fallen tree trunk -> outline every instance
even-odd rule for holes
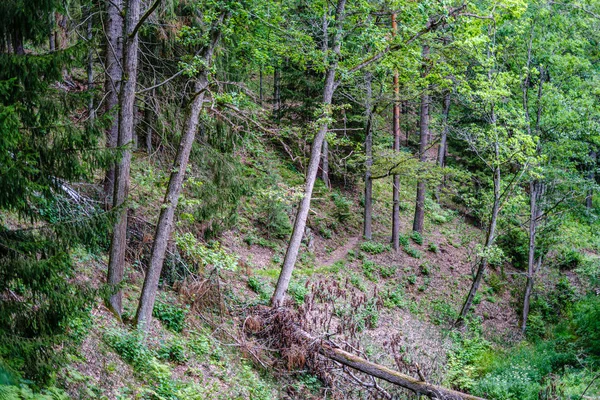
[[[303,353],[302,360],[310,359],[310,354],[319,354],[331,360],[373,377],[378,378],[411,391],[418,395],[426,396],[433,399],[454,400],[486,400],[482,398],[432,384],[369,361],[344,350],[330,340],[318,337],[314,337],[303,329],[297,315],[289,309],[282,307],[269,309],[259,309],[258,313],[246,319],[245,329],[265,338],[269,337],[276,345],[285,359],[291,357],[285,354],[294,349],[292,357],[299,353]],[[288,360],[288,368],[292,367],[297,364]]]
[[[464,400],[484,400],[482,398],[459,392],[454,390],[431,384],[393,370],[384,366],[369,361],[324,342],[320,344],[319,352],[330,359],[374,377],[379,378],[412,391],[416,394],[426,396],[433,399]]]

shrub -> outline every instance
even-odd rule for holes
[[[397,285],[393,290],[389,289],[385,292],[383,299],[383,303],[385,307],[390,308],[401,307],[405,306],[406,302],[404,298],[404,289],[401,285]]]
[[[269,294],[265,288],[265,283],[255,277],[249,277],[247,283],[249,288],[253,291],[260,296],[261,300],[266,300],[269,298]]]
[[[438,253],[439,249],[436,243],[431,242],[430,244],[429,242],[428,249],[429,251],[434,253]]]
[[[182,364],[186,362],[188,358],[186,354],[184,346],[182,340],[175,339],[164,344],[159,348],[158,353],[158,357],[162,359],[180,364]]]
[[[454,307],[443,300],[436,299],[432,303],[431,322],[436,325],[449,325],[453,323],[456,319],[458,315]]]
[[[423,239],[422,235],[418,232],[417,231],[413,231],[410,236],[411,238],[416,244],[421,245],[423,244]]]
[[[307,295],[309,291],[305,284],[301,283],[302,282],[291,281],[289,285],[288,290],[289,295],[293,298],[298,305],[303,304],[305,300],[305,296]]]
[[[391,246],[371,241],[367,241],[362,243],[360,247],[362,251],[366,252],[367,253],[376,255],[391,250]]]
[[[567,249],[563,249],[556,257],[555,261],[555,265],[559,268],[563,270],[571,270],[576,268],[584,264],[586,259],[584,255],[578,251],[571,248]]]
[[[377,268],[379,268],[379,272],[382,278],[386,279],[391,277],[395,275],[396,269],[396,267],[394,266],[385,266],[381,265]]]
[[[153,311],[153,316],[162,322],[166,328],[176,332],[181,332],[183,329],[186,316],[189,311],[188,307],[183,308],[178,306],[169,304],[164,302],[156,302]]]
[[[399,245],[402,246],[409,246],[409,238],[405,236],[401,235],[399,235]]]
[[[376,279],[374,275],[376,264],[372,261],[365,259],[363,262],[362,266],[363,272],[366,278],[372,281],[375,281]]]
[[[404,246],[403,249],[408,255],[414,258],[419,259],[422,257],[422,253],[419,250],[409,246]]]
[[[429,264],[427,261],[420,264],[419,268],[422,275],[427,276],[431,273],[430,272]]]
[[[337,193],[333,193],[331,197],[335,206],[335,209],[333,214],[336,219],[341,223],[345,222],[350,219],[351,215],[351,211],[350,209],[352,204],[351,200],[336,192]]]

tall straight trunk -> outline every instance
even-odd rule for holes
[[[147,154],[151,154],[152,150],[152,143],[153,121],[153,113],[152,109],[150,105],[152,100],[156,94],[155,93],[155,88],[153,90],[147,93],[144,105],[144,114],[145,128],[144,126],[145,133],[144,137],[145,141],[145,146]]]
[[[429,105],[430,101],[428,92],[428,88],[425,88],[421,98],[420,115],[420,134],[419,157],[422,164],[426,161],[426,153],[429,140]],[[415,211],[413,226],[413,231],[421,233],[423,232],[424,219],[424,206],[426,190],[425,182],[422,178],[418,178]],[[427,76],[427,66],[426,62],[429,56],[429,46],[424,44],[422,51],[423,67],[422,77]]]
[[[174,222],[174,217],[192,147],[198,127],[199,118],[204,99],[204,94],[208,86],[208,71],[204,69],[199,76],[194,89],[195,93],[189,109],[185,124],[184,131],[171,172],[168,186],[161,210],[152,248],[149,266],[145,279],[136,315],[136,322],[138,329],[145,331],[152,316],[156,293],[161,272],[165,257],[168,241],[171,234]],[[203,56],[207,68],[211,65],[214,51],[220,40],[223,24],[230,14],[224,11],[218,19],[214,21],[211,31],[211,40],[205,49]]]
[[[532,293],[534,283],[534,279],[537,268],[535,255],[536,251],[536,241],[537,227],[541,214],[538,201],[541,197],[544,191],[543,184],[533,179],[530,183],[530,213],[529,236],[528,261],[527,279],[524,297],[521,326],[521,332],[525,334],[527,323],[528,315],[530,307],[530,297]],[[540,255],[538,264],[541,263],[541,257]]]
[[[107,282],[112,292],[107,305],[112,311],[120,317],[122,310],[122,293],[119,287],[124,274],[125,255],[127,244],[126,236],[127,226],[127,208],[124,204],[128,196],[130,176],[131,152],[130,147],[133,139],[135,94],[137,81],[138,51],[138,34],[130,36],[140,19],[140,6],[141,0],[128,0],[126,11],[126,24],[123,60],[123,80],[119,100],[119,120],[117,145],[123,148],[123,154],[116,166],[113,200],[113,207],[119,207],[118,215],[113,230],[109,256],[108,275]]]
[[[329,158],[328,143],[326,139],[324,139],[322,147],[321,166],[321,173],[322,171],[321,177],[326,187],[330,188],[329,171]]]
[[[324,122],[320,127],[312,143],[311,154],[306,177],[304,195],[299,206],[290,241],[286,253],[275,291],[271,300],[272,306],[277,307],[283,305],[283,301],[289,285],[305,229],[314,185],[317,176],[322,146],[328,129],[328,123]],[[332,102],[335,85],[335,76],[337,68],[341,44],[341,25],[343,21],[346,0],[338,0],[336,11],[337,30],[333,42],[333,49],[334,59],[328,67],[326,72],[325,85],[323,95],[323,104],[324,110],[328,111]]]
[[[19,55],[24,55],[25,53],[24,47],[23,38],[21,31],[17,29],[13,33],[13,48],[14,54]]]
[[[93,64],[93,50],[92,46],[93,32],[93,19],[92,8],[90,5],[87,10],[87,18],[88,16],[86,37],[89,47],[87,61],[87,70],[88,90],[91,91],[94,89]],[[95,118],[94,111],[94,98],[91,94],[88,103],[88,115],[91,121]]]
[[[449,129],[448,119],[451,102],[451,92],[447,91],[444,95],[444,101],[442,115],[442,129],[440,137],[440,141],[438,149],[437,163],[440,168],[444,167],[446,162],[447,144],[447,137]],[[445,177],[445,173],[441,181],[436,190],[436,198],[439,203],[440,200],[440,194],[444,185]]]
[[[48,38],[49,40],[49,51],[51,52],[55,51],[56,46],[55,45],[55,27],[56,23],[55,18],[55,13],[51,12],[49,16],[50,29],[50,33]]]
[[[105,81],[106,107],[104,112],[109,114],[112,119],[110,126],[106,129],[106,147],[113,150],[117,145],[119,125],[118,110],[120,87],[123,73],[122,68],[123,44],[122,40],[123,36],[123,19],[120,12],[123,6],[123,0],[107,0],[107,19],[105,29],[106,38],[105,61]],[[115,171],[115,165],[112,165],[107,169],[104,181],[104,196],[105,208],[110,208],[114,191]]]
[[[484,253],[485,255],[495,242],[497,222],[501,204],[501,174],[499,162],[499,147],[497,141],[495,146],[496,160],[494,168],[494,176],[493,180],[494,188],[494,201],[484,247]],[[469,312],[474,298],[480,286],[484,273],[487,268],[489,262],[488,257],[484,255],[480,263],[468,295],[455,324],[457,326],[461,324]],[[491,120],[496,120],[493,116]]]
[[[366,157],[365,166],[365,190],[364,194],[365,198],[364,205],[364,225],[363,234],[366,240],[372,240],[372,171],[371,171],[373,162],[372,145],[373,138],[372,133],[372,116],[373,112],[371,103],[372,101],[372,72],[365,72],[366,96],[365,106],[366,118],[366,122],[365,153]]]
[[[152,316],[156,293],[169,239],[172,231],[174,220],[174,214],[176,209],[192,146],[198,126],[199,117],[204,99],[204,91],[208,84],[206,73],[203,73],[196,83],[194,89],[197,94],[192,101],[186,121],[184,131],[172,169],[171,175],[156,229],[150,260],[137,310],[136,321],[138,329],[145,330]]]
[[[280,91],[280,70],[278,66],[275,66],[273,79],[274,81],[274,96],[273,100],[274,114],[276,120],[279,121],[280,119],[281,104]]]
[[[261,107],[263,104],[263,71],[262,66],[261,64],[259,71],[259,100]]]
[[[393,188],[392,231],[392,246],[395,251],[399,250],[400,224],[400,197],[399,193],[400,189],[400,177],[396,172],[393,176]],[[400,149],[400,110],[399,87],[399,78],[398,71],[395,69],[393,78],[394,94],[393,117],[392,129],[393,131],[393,148],[395,155],[399,155]],[[396,13],[392,13],[392,35],[395,36],[397,32],[397,28]]]

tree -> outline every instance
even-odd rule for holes
[[[66,42],[58,49],[50,50],[46,45],[52,30],[51,20],[55,11],[67,13],[62,1],[1,2],[0,7],[0,143],[0,345],[0,359],[28,379],[43,384],[49,381],[64,361],[64,350],[71,345],[67,339],[69,321],[82,317],[93,299],[91,288],[73,279],[76,273],[71,251],[78,246],[86,246],[88,251],[102,251],[100,244],[105,226],[106,216],[72,186],[73,182],[91,181],[103,158],[96,145],[101,132],[93,119],[84,124],[89,96],[88,91],[75,92],[68,90],[71,70],[85,68],[86,49]],[[70,9],[71,16],[82,17],[75,9]]]
[[[335,80],[342,39],[342,25],[344,20],[346,0],[338,0],[335,12],[336,31],[332,40],[331,47],[332,58],[329,62],[325,76],[325,84],[323,94],[323,110],[322,121],[313,141],[311,149],[310,159],[306,175],[306,179],[303,197],[299,206],[290,241],[287,248],[281,272],[271,302],[273,306],[281,306],[291,279],[292,272],[297,258],[306,225],[314,185],[317,174],[323,143],[328,129],[333,95],[335,88]]]
[[[134,124],[134,106],[137,81],[138,51],[139,44],[138,33],[140,18],[140,6],[141,0],[127,0],[125,6],[125,25],[123,51],[123,73],[119,97],[119,120],[117,145],[123,149],[121,157],[116,166],[115,171],[113,202],[113,207],[118,209],[118,216],[113,229],[109,257],[107,281],[111,294],[107,300],[107,306],[120,318],[122,311],[122,292],[119,286],[123,278],[125,265],[125,254],[127,246],[127,213],[126,200],[128,196],[130,180],[131,152]]]
[[[208,32],[210,40],[201,51],[201,70],[194,86],[193,96],[185,123],[184,132],[176,155],[156,230],[150,258],[150,264],[144,282],[136,316],[136,322],[138,329],[145,330],[152,316],[158,283],[164,261],[167,244],[173,228],[175,210],[176,210],[190,154],[196,133],[200,114],[209,83],[209,71],[215,50],[218,45],[230,13],[226,6],[221,5],[220,14],[213,22]]]
[[[117,146],[119,123],[118,112],[118,108],[120,88],[123,72],[122,67],[123,45],[123,18],[120,12],[123,6],[123,0],[108,0],[106,6],[107,12],[106,25],[104,28],[106,40],[105,45],[105,84],[104,91],[106,95],[105,111],[112,119],[111,123],[106,132],[106,147],[114,150]],[[107,169],[104,184],[105,207],[110,208],[114,191],[115,171],[114,164]]]

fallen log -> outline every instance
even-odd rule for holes
[[[412,391],[416,394],[426,396],[433,399],[456,400],[486,400],[481,398],[439,386],[431,384],[393,370],[384,366],[374,363],[326,343],[324,341],[320,346],[319,352],[330,359],[369,375],[378,378]]]
[[[369,361],[344,350],[329,339],[314,337],[303,329],[290,310],[282,307],[276,309],[264,310],[258,313],[259,320],[253,320],[249,325],[254,327],[245,326],[247,330],[257,333],[261,332],[273,338],[279,336],[276,341],[283,351],[292,346],[300,345],[305,351],[317,353],[329,359],[373,377],[378,378],[411,391],[418,395],[426,396],[433,399],[452,400],[485,400],[485,399],[440,386],[432,384]]]

